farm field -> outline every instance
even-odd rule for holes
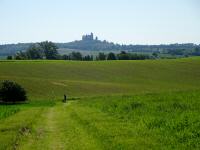
[[[199,89],[200,81],[200,68],[199,70],[200,60],[197,56],[192,58],[190,58],[167,60],[159,60],[125,61],[96,61],[92,62],[70,61],[0,61],[0,80],[13,80],[24,86],[28,93],[29,99],[34,100],[57,100],[62,99],[64,93],[71,97],[84,97],[93,96],[130,94],[155,93],[170,91],[183,91]]]
[[[27,91],[30,102],[26,104],[10,105],[0,105],[0,149],[16,149],[23,150],[32,149],[36,150],[47,149],[110,149],[182,149],[200,149],[200,143],[200,57],[168,60],[123,61],[109,61],[87,62],[65,61],[0,61],[0,80],[13,80],[21,84]],[[69,96],[69,100],[66,104],[60,103],[65,93]]]

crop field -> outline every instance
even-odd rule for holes
[[[0,61],[0,80],[13,80],[20,84],[27,90],[29,101],[28,103],[12,105],[0,105],[0,149],[41,150],[85,149],[89,150],[100,149],[131,149],[200,149],[200,57],[165,60],[122,61],[96,61],[92,62],[70,61]],[[61,102],[65,93],[69,99],[67,103]]]

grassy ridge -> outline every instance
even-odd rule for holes
[[[89,96],[102,95],[119,94],[130,93],[128,94],[137,93],[158,92],[182,90],[192,90],[199,89],[200,81],[200,58],[188,58],[187,59],[165,60],[128,61],[113,61],[85,62],[63,61],[34,61],[0,62],[0,80],[11,79],[9,80],[14,80],[22,84],[28,90],[30,98],[35,100],[37,99],[41,100],[48,99],[61,99],[63,94],[66,93],[71,96]]]

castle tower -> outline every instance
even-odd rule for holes
[[[94,34],[92,33],[88,35],[87,34],[82,36],[82,40],[88,41],[92,40],[90,41],[94,40]]]
[[[94,40],[94,36],[93,33],[91,33],[90,38],[92,40]]]

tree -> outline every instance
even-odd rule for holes
[[[62,56],[62,59],[65,60],[70,60],[70,59],[69,55],[66,55],[66,54]]]
[[[104,53],[100,52],[97,57],[97,60],[106,60],[106,55]]]
[[[15,82],[9,81],[10,80],[7,80],[3,81],[0,85],[0,100],[3,102],[13,102],[11,103],[26,101],[27,99],[26,93],[25,89],[20,86],[20,85]]]
[[[196,47],[194,50],[193,55],[198,56],[200,56],[200,48]]]
[[[57,59],[58,52],[57,49],[58,49],[56,45],[52,42],[48,41],[43,41],[45,42],[40,42],[39,45],[43,51],[45,55],[46,59],[51,59],[49,60]]]
[[[42,59],[44,55],[44,53],[39,45],[33,44],[35,45],[31,45],[26,52],[28,59]]]
[[[82,54],[79,52],[72,52],[70,55],[70,59],[73,60],[82,60]]]
[[[27,58],[27,53],[25,52],[19,51],[21,52],[19,52],[15,55],[15,59],[18,60],[26,60]]]
[[[153,52],[152,55],[155,57],[153,58],[157,58],[158,57],[158,53],[157,52]]]
[[[82,60],[85,61],[93,61],[93,56],[92,55],[90,56],[91,55],[87,55],[83,57]]]
[[[114,53],[110,52],[107,57],[107,60],[116,60],[116,57]]]
[[[141,60],[150,59],[149,55],[139,54],[138,54],[134,53],[136,54],[131,54],[131,58],[129,59],[134,60]]]
[[[131,56],[131,54],[124,52],[126,51],[121,51],[120,55],[119,53],[118,55],[118,59],[121,60],[129,60]]]
[[[7,60],[12,60],[14,58],[11,56],[7,56]]]

